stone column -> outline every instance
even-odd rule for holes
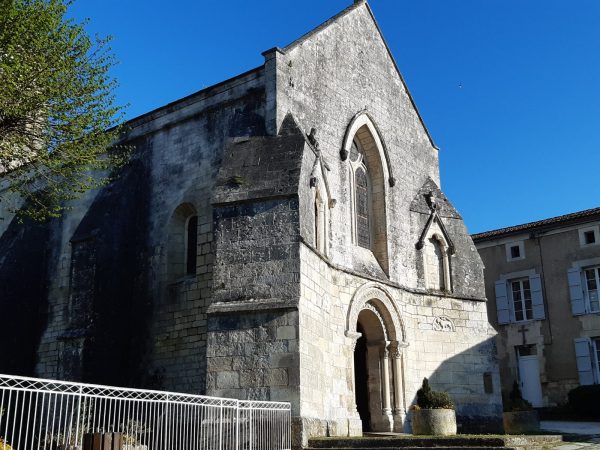
[[[440,245],[441,250],[443,258],[443,270],[444,290],[447,292],[452,292],[451,283],[450,267],[449,260],[449,250],[446,246]]]
[[[383,415],[386,420],[386,429],[389,422],[389,430],[385,431],[393,431],[393,421],[391,405],[390,375],[390,351],[388,347],[389,342],[385,342],[382,352],[382,363],[383,367],[382,374],[383,396]]]
[[[350,366],[352,383],[350,395],[351,395],[350,407],[348,413],[348,436],[362,436],[362,423],[357,409],[356,400],[356,380],[354,360],[354,353],[358,339],[363,335],[357,332],[346,332],[346,336],[350,341],[350,346],[351,350],[350,355]]]
[[[392,343],[391,347],[393,366],[394,398],[394,408],[393,412],[394,424],[394,432],[403,432],[406,413],[404,403],[403,366],[402,360],[403,356],[402,348],[406,346],[397,341]]]

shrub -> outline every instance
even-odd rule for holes
[[[586,385],[584,386],[580,386],[572,390],[568,393],[569,405],[575,414],[582,416],[591,417],[600,417],[600,411],[598,405],[600,405],[600,385]]]
[[[417,405],[423,409],[454,409],[454,404],[447,392],[440,392],[431,390],[427,377],[423,379],[423,380],[422,387],[417,392]]]
[[[528,411],[533,410],[531,403],[523,398],[517,381],[514,381],[512,389],[509,395],[509,399],[505,404],[504,412],[511,412]]]

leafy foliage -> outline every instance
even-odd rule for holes
[[[455,406],[448,393],[440,391],[433,391],[429,385],[428,378],[423,378],[422,387],[417,392],[417,405],[423,409],[454,409]]]
[[[512,389],[509,395],[509,398],[507,402],[505,402],[505,412],[511,412],[528,411],[533,410],[531,403],[523,398],[522,394],[517,381],[514,381]]]
[[[115,142],[123,115],[123,108],[115,105],[113,92],[117,82],[108,74],[114,62],[107,39],[89,38],[84,29],[85,22],[78,24],[64,16],[72,0],[0,0],[0,145],[0,202],[4,202],[3,208],[39,220],[57,216],[67,207],[68,201],[76,198],[86,191],[107,182],[110,170],[123,164],[127,157],[125,149],[117,147],[106,150]]]
[[[600,405],[600,385],[596,384],[597,385],[586,385],[580,386],[572,390],[568,393],[569,405],[574,413],[581,416],[591,418],[600,418],[600,408],[597,406]]]

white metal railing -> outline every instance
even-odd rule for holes
[[[0,375],[0,450],[86,450],[84,446],[91,448],[92,439],[113,439],[124,450],[284,450],[291,448],[291,409],[289,403],[277,402],[249,401],[148,390],[123,388],[4,375]]]

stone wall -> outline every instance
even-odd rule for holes
[[[48,224],[50,239],[42,263],[45,274],[40,276],[42,288],[47,290],[47,304],[37,299],[44,321],[38,342],[31,342],[32,353],[37,354],[35,374],[39,376],[201,393],[205,392],[207,308],[212,297],[212,269],[214,254],[212,239],[213,214],[210,200],[226,137],[264,135],[264,93],[262,71],[254,70],[132,120],[122,141],[134,147],[132,160],[115,183],[97,191],[92,191],[73,204],[74,208],[60,220]],[[169,223],[176,208],[182,204],[192,204],[198,216],[197,274],[173,280],[167,278],[167,263]],[[93,320],[75,328],[71,319],[74,281],[88,273],[81,257],[81,270],[73,267],[71,251],[74,242],[90,239],[96,243],[91,248],[96,272],[79,288],[92,311]],[[3,298],[8,303],[18,301],[16,293],[14,298]]]
[[[501,414],[500,379],[495,354],[494,331],[488,325],[485,302],[411,293],[389,283],[373,282],[332,265],[308,246],[301,246],[302,273],[300,313],[299,318],[300,346],[301,412],[305,435],[345,435],[353,431],[351,420],[354,405],[353,368],[352,360],[353,350],[352,341],[346,337],[348,313],[353,300],[365,286],[378,287],[389,293],[400,313],[403,325],[403,339],[408,345],[403,352],[404,389],[400,403],[402,410],[398,412],[399,419],[403,421],[409,406],[416,402],[416,394],[424,377],[429,377],[433,388],[448,391],[457,405],[457,414],[463,431],[499,431]],[[491,376],[494,391],[487,393],[484,389],[484,374]],[[402,423],[401,430],[410,430],[409,421]],[[332,393],[324,397],[323,392]]]

